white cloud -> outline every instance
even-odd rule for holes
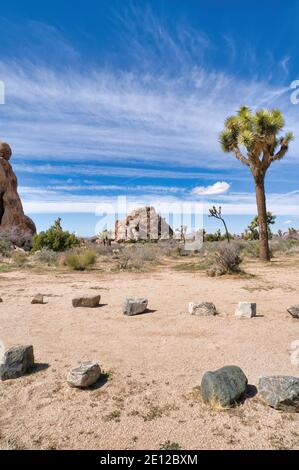
[[[287,220],[282,222],[284,223],[282,224],[287,224],[285,225],[290,224],[294,222],[291,220]]]
[[[220,181],[205,187],[204,186],[196,187],[192,190],[192,194],[200,196],[218,195],[226,193],[229,189],[231,185],[229,183],[222,181],[221,183]]]

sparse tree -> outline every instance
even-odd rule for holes
[[[213,217],[221,221],[223,221],[222,222],[224,226],[227,239],[228,243],[230,243],[230,238],[226,223],[223,217],[222,216],[222,210],[220,205],[218,209],[214,206],[210,209],[209,210],[210,214],[209,217]]]
[[[249,167],[254,179],[255,185],[257,207],[259,227],[260,260],[270,260],[270,255],[267,225],[267,216],[265,190],[264,182],[266,173],[272,162],[282,159],[288,151],[290,141],[294,138],[293,133],[289,132],[280,138],[279,135],[284,126],[284,120],[281,111],[277,109],[270,110],[264,109],[257,111],[254,115],[248,107],[242,106],[236,115],[227,118],[225,122],[225,127],[220,136],[220,142],[224,151],[234,153],[236,158],[242,163]],[[242,151],[243,147],[246,151],[246,156]]]

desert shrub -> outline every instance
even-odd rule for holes
[[[34,255],[34,260],[40,263],[51,265],[56,264],[57,260],[57,254],[58,253],[53,250],[46,247],[44,247],[40,250],[36,251]]]
[[[210,276],[222,275],[225,274],[238,273],[241,271],[240,266],[242,259],[240,256],[240,248],[236,245],[228,245],[224,246],[221,246],[219,250],[215,253],[214,264],[206,273]]]
[[[2,255],[4,257],[10,257],[14,248],[12,243],[8,240],[4,239],[0,239],[0,255]]]
[[[134,269],[141,270],[146,262],[153,262],[157,260],[160,252],[156,244],[146,243],[140,243],[132,245],[128,245],[119,249],[119,254],[118,252],[117,259],[118,269],[124,270],[129,269],[127,270]]]
[[[96,249],[97,254],[104,256],[108,256],[112,254],[113,250],[113,248],[109,245],[100,244],[95,246],[95,251]]]
[[[34,237],[33,244],[33,252],[40,250],[45,247],[50,249],[56,252],[68,250],[69,249],[80,245],[80,241],[75,235],[63,230],[61,224],[61,220],[59,217],[54,223],[47,231],[43,231],[38,234]]]
[[[279,239],[273,240],[271,240],[270,246],[273,254],[280,254],[278,253],[284,254],[291,255],[299,252],[299,240],[291,239],[283,240]]]
[[[241,250],[243,255],[250,258],[259,258],[259,242],[258,240],[254,240],[248,241],[250,240],[246,241],[240,241],[239,244]]]
[[[27,264],[28,260],[28,254],[25,252],[16,250],[12,253],[12,257],[13,263],[16,267],[23,267]]]
[[[96,260],[96,252],[93,250],[89,249],[85,249],[83,250],[70,252],[66,254],[64,262],[70,268],[75,270],[82,271],[90,267],[95,264]]]

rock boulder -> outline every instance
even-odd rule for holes
[[[120,242],[147,240],[167,239],[173,237],[173,231],[166,221],[155,211],[154,207],[146,206],[133,211],[122,220],[121,221],[117,220],[115,226],[115,241]]]
[[[0,360],[0,378],[3,382],[5,380],[14,379],[20,377],[26,373],[34,364],[33,346],[18,346],[11,348],[4,352],[3,356]]]
[[[0,142],[0,237],[8,240],[17,246],[29,249],[32,245],[32,239],[36,232],[36,228],[34,222],[28,217],[24,213],[21,201],[17,189],[17,179],[9,162],[12,154],[10,146],[4,142]]]
[[[130,316],[137,315],[145,312],[147,308],[148,303],[148,299],[142,298],[127,298],[123,305],[123,309],[122,309],[124,314]]]
[[[97,363],[91,362],[84,362],[78,367],[70,370],[67,376],[67,381],[70,386],[74,387],[85,388],[90,386],[97,382],[100,377],[101,373],[100,367]]]
[[[233,405],[245,394],[247,386],[247,378],[239,366],[226,366],[212,372],[209,371],[205,373],[202,378],[201,387],[202,396],[204,401],[212,406],[218,407],[229,407]]]
[[[295,318],[299,319],[299,305],[294,305],[290,307],[287,310],[293,318]]]
[[[97,295],[95,296],[81,297],[75,298],[72,300],[72,304],[74,308],[81,307],[94,308],[99,306],[100,298],[101,300],[101,295]]]
[[[240,302],[239,301],[238,306],[235,312],[235,316],[241,318],[251,318],[256,316],[256,303],[246,302]]]
[[[193,302],[189,303],[188,310],[191,315],[204,316],[213,316],[217,314],[217,311],[215,306],[212,302],[191,303]]]
[[[289,412],[292,411],[299,412],[299,377],[287,376],[263,376],[259,378],[258,389],[259,394],[263,401],[264,401],[270,406],[276,409]]]

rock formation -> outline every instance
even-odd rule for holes
[[[139,208],[133,211],[121,221],[117,220],[115,226],[115,241],[120,242],[132,241],[166,239],[173,237],[173,231],[166,221],[155,211],[154,207],[147,206],[145,207]]]
[[[0,239],[6,239],[18,246],[27,249],[31,247],[32,242],[32,238],[36,232],[36,228],[34,222],[28,217],[24,213],[21,201],[17,191],[17,179],[9,162],[12,154],[10,146],[4,142],[0,142]]]

